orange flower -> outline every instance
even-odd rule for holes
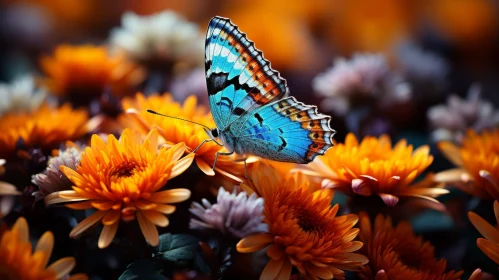
[[[169,224],[169,220],[163,215],[174,213],[175,207],[167,204],[181,202],[190,198],[190,191],[186,189],[173,189],[160,191],[168,180],[179,175],[191,164],[193,157],[189,156],[180,159],[185,150],[185,145],[181,143],[169,148],[163,147],[158,150],[158,130],[151,130],[143,142],[131,130],[126,129],[118,141],[113,135],[109,135],[106,143],[97,135],[92,135],[91,146],[87,147],[76,170],[63,166],[61,168],[65,175],[74,183],[73,190],[56,192],[49,195],[45,198],[46,204],[69,202],[66,206],[73,209],[79,210],[95,208],[97,211],[85,219],[71,231],[70,236],[76,237],[100,220],[104,226],[98,242],[98,248],[105,248],[110,244],[116,233],[120,219],[126,222],[134,220],[137,216],[140,227],[146,239],[151,245],[156,246],[159,242],[157,229],[155,225],[165,227]]]
[[[434,247],[428,242],[424,242],[421,237],[415,236],[409,223],[404,221],[393,227],[391,219],[380,214],[376,218],[373,225],[365,212],[360,213],[360,232],[359,237],[364,246],[360,251],[369,258],[369,264],[363,268],[359,276],[363,279],[374,279],[379,280],[398,279],[441,280],[460,279],[462,272],[457,272],[453,271],[445,272],[446,266],[446,260],[442,259],[437,261],[434,254]]]
[[[454,185],[459,188],[472,195],[487,199],[499,199],[499,130],[487,131],[477,135],[473,130],[469,130],[463,142],[461,148],[452,143],[446,141],[438,143],[438,147],[451,162],[459,167],[436,174],[435,180],[445,183]]]
[[[73,110],[69,104],[65,104],[58,108],[52,108],[45,104],[33,112],[20,114],[8,114],[0,117],[0,131],[3,131],[0,135],[0,157],[6,157],[15,153],[16,146],[21,138],[22,140],[22,145],[31,148],[35,147],[49,149],[55,148],[58,144],[64,141],[78,139],[90,129],[94,122],[88,123],[87,113],[83,110]]]
[[[47,267],[54,244],[54,235],[50,232],[45,232],[38,242],[33,253],[31,243],[29,239],[29,229],[25,219],[21,217],[16,222],[12,228],[0,235],[0,273],[0,279],[39,280],[63,279],[74,280],[78,280],[89,279],[85,274],[79,274],[67,277],[75,265],[75,259],[72,257],[65,257],[53,263]]]
[[[170,94],[157,95],[153,95],[146,98],[141,94],[137,94],[135,98],[125,98],[122,103],[124,109],[130,117],[125,123],[127,127],[135,127],[145,132],[153,128],[157,128],[160,134],[167,142],[167,144],[172,145],[183,142],[187,147],[186,152],[190,153],[200,145],[205,140],[209,139],[209,135],[205,131],[203,126],[188,122],[160,116],[149,113],[145,110],[149,109],[172,116],[199,123],[206,126],[215,128],[215,124],[210,114],[205,107],[197,105],[197,100],[195,96],[191,96],[187,98],[183,105],[175,102]],[[226,150],[212,141],[203,144],[196,152],[195,160],[198,167],[206,174],[211,176],[215,174],[212,168],[216,153],[226,151]],[[242,162],[234,162],[235,156],[220,156],[217,160],[215,171],[219,172],[236,180],[241,181],[236,177],[230,174],[244,177],[244,167]]]
[[[443,34],[446,39],[451,40],[456,43],[461,47],[465,47],[474,46],[483,48],[483,44],[487,42],[497,34],[499,22],[497,16],[497,9],[493,1],[483,0],[462,0],[458,1],[448,0],[440,0],[438,1],[426,1],[425,9],[430,23],[436,24],[436,29]]]
[[[289,180],[283,180],[277,171],[269,165],[258,172],[254,172],[251,177],[254,184],[255,191],[264,198],[264,222],[268,224],[269,232],[254,234],[244,238],[237,244],[237,250],[242,253],[251,253],[267,248],[267,254],[270,259],[261,275],[261,279],[289,279],[293,265],[305,279],[344,279],[344,270],[360,270],[361,265],[366,264],[367,260],[365,256],[353,253],[362,247],[362,242],[352,241],[358,235],[358,229],[353,228],[358,219],[357,215],[351,214],[337,217],[338,205],[331,207],[331,192],[323,191],[312,192],[307,186],[303,186],[299,181]]]
[[[258,49],[262,50],[266,58],[270,60],[274,69],[287,69],[303,71],[316,69],[320,66],[321,60],[315,54],[320,51],[311,33],[311,28],[308,23],[315,20],[320,22],[321,18],[330,18],[328,12],[335,5],[328,1],[314,1],[313,5],[303,1],[294,1],[278,0],[274,1],[256,0],[251,1],[231,1],[222,6],[222,10],[220,14],[226,15],[244,32],[248,35],[249,39],[255,42]],[[256,18],[258,18],[259,24],[254,24]],[[279,13],[270,12],[279,10]],[[272,28],[265,27],[271,26]]]
[[[249,194],[255,193],[262,198],[263,186],[275,184],[275,182],[279,182],[285,186],[299,186],[312,192],[321,190],[321,181],[313,177],[308,176],[299,169],[294,168],[298,164],[283,162],[279,162],[263,159],[259,159],[258,161],[248,166],[248,174],[249,178],[244,180],[244,181],[241,185],[242,189]],[[328,192],[332,197],[334,193],[329,189],[324,189],[324,192]]]
[[[338,189],[347,193],[365,196],[379,195],[387,206],[393,206],[397,204],[400,197],[420,197],[438,203],[433,197],[447,193],[447,190],[432,186],[431,180],[424,180],[419,183],[413,183],[414,179],[424,171],[432,162],[433,158],[429,153],[429,147],[425,145],[415,150],[403,140],[399,141],[393,148],[389,137],[384,135],[379,138],[371,137],[365,137],[360,144],[351,132],[346,138],[344,144],[338,144],[312,163],[307,166],[314,171],[308,173],[325,178],[322,185],[326,188]]]
[[[347,1],[335,1],[335,8],[331,16],[334,20],[329,21],[332,26],[327,29],[332,42],[342,53],[363,52],[367,51],[372,52],[383,52],[389,50],[396,41],[407,36],[414,29],[415,17],[414,13],[417,9],[411,1],[383,0],[379,1],[357,0],[351,0]]]
[[[118,96],[126,94],[130,91],[133,86],[138,84],[145,78],[144,71],[135,65],[125,60],[125,56],[121,54],[109,55],[105,47],[88,45],[79,46],[61,45],[56,48],[52,57],[43,57],[41,60],[41,67],[47,76],[42,82],[54,93],[59,96],[66,96],[71,100],[77,102],[88,102],[92,99],[100,96],[106,88],[110,88],[113,94]]]
[[[474,226],[485,238],[477,238],[477,245],[485,255],[486,255],[497,264],[499,265],[499,228],[497,224],[495,227],[476,214],[472,212],[468,212],[468,216],[471,222]],[[499,225],[499,202],[495,200],[494,205],[494,212],[496,220]]]

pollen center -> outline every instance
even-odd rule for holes
[[[137,166],[135,162],[126,161],[117,166],[115,168],[111,174],[111,176],[116,176],[119,178],[127,177],[131,177],[136,169]]]
[[[298,221],[297,222],[298,226],[304,231],[307,232],[320,232],[321,230],[321,224],[314,217],[313,213],[307,210],[301,210],[296,212],[300,213],[296,216],[296,217]]]

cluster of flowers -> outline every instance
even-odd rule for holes
[[[411,115],[419,116],[414,113],[416,104],[424,102],[433,103],[447,92],[449,67],[448,63],[440,56],[423,50],[413,44],[401,44],[397,49],[393,64],[386,55],[381,53],[357,53],[349,60],[342,58],[337,59],[332,68],[318,75],[313,82],[313,87],[316,93],[323,98],[322,106],[339,116],[347,118],[347,126],[350,130],[362,135],[379,134],[390,132],[395,124],[390,124],[390,119],[396,116],[407,121],[411,119]],[[468,98],[464,100],[455,95],[448,96],[447,104],[440,104],[432,107],[427,111],[428,127],[431,131],[431,137],[434,142],[445,140],[451,140],[458,143],[462,140],[467,129],[471,128],[477,131],[499,127],[499,111],[489,102],[480,98],[481,89],[478,85],[474,85],[469,88]],[[376,121],[365,121],[373,118]]]
[[[147,243],[166,254],[162,241],[169,235],[162,235],[179,216],[169,216],[182,210],[182,202],[191,200],[189,228],[200,236],[192,250],[199,247],[211,267],[211,274],[222,273],[237,261],[236,253],[252,253],[265,249],[268,260],[261,274],[261,279],[289,279],[292,274],[309,279],[345,279],[345,271],[353,271],[363,279],[460,279],[463,271],[448,271],[445,259],[437,259],[433,246],[415,234],[407,221],[393,223],[392,218],[400,220],[408,207],[432,208],[441,211],[446,207],[435,198],[449,192],[444,186],[457,186],[477,197],[499,200],[499,130],[478,134],[470,130],[458,146],[451,142],[440,142],[439,147],[458,168],[428,175],[420,180],[434,160],[427,145],[415,149],[403,139],[393,146],[389,136],[365,137],[360,141],[351,133],[323,156],[308,165],[280,163],[252,157],[245,164],[234,156],[221,157],[213,171],[211,166],[217,153],[225,149],[209,141],[196,150],[207,137],[203,127],[189,122],[182,122],[147,113],[149,109],[214,127],[210,112],[192,95],[179,104],[171,94],[144,94],[135,92],[141,85],[147,87],[158,81],[149,71],[169,75],[178,70],[196,73],[203,50],[198,48],[200,35],[195,26],[170,11],[150,17],[125,14],[122,27],[111,34],[112,47],[62,45],[51,56],[42,58],[43,78],[26,78],[1,87],[0,126],[0,174],[0,218],[7,220],[10,215],[22,216],[25,210],[16,201],[32,199],[33,207],[63,204],[75,213],[84,210],[85,217],[69,233],[69,237],[84,239],[82,235],[98,225],[102,227],[96,246],[103,249],[114,243],[120,246],[119,226],[136,220]],[[44,233],[32,253],[26,218],[19,217],[11,228],[0,228],[0,279],[66,279],[78,260],[72,257],[64,258],[46,267],[55,241],[51,232]],[[388,94],[400,102],[410,97],[410,87],[392,74],[381,56],[356,56],[351,63],[341,60],[331,72],[317,78],[315,85],[319,92],[357,92],[377,95]],[[487,256],[499,264],[499,231],[471,211],[468,218],[487,239],[478,239],[477,244]],[[351,199],[345,210],[331,202],[336,191],[346,194]],[[214,203],[196,194],[207,191],[218,194]],[[227,250],[216,248],[211,241],[218,236]],[[481,279],[484,273],[478,268],[469,279]],[[356,199],[364,199],[363,209],[356,208]],[[69,279],[87,279],[85,274],[75,274]],[[495,202],[494,211],[499,222],[499,203]],[[178,182],[193,185],[177,188]],[[349,80],[352,85],[339,84]]]

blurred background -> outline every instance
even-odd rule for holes
[[[177,100],[182,101],[190,94],[196,94],[202,104],[207,101],[203,62],[204,50],[204,35],[209,20],[216,15],[230,18],[241,29],[287,81],[291,94],[306,103],[318,105],[321,111],[333,116],[332,127],[338,132],[334,139],[341,142],[349,131],[359,136],[389,134],[395,140],[405,138],[416,146],[431,144],[431,152],[436,157],[431,172],[453,167],[439,153],[434,144],[438,140],[460,141],[466,128],[483,129],[499,125],[499,45],[499,0],[312,0],[304,1],[266,0],[214,1],[192,0],[175,1],[165,0],[134,1],[102,0],[2,0],[0,6],[0,83],[10,83],[27,72],[36,77],[40,85],[49,85],[50,91],[71,101],[74,106],[86,102],[71,99],[75,92],[58,92],[51,84],[44,83],[44,76],[58,81],[51,66],[61,63],[55,50],[63,44],[104,46],[109,49],[125,51],[129,60],[145,68],[148,73],[127,89],[130,96],[138,90],[146,93],[171,91]],[[416,220],[414,229],[436,244],[439,254],[447,257],[451,268],[459,269],[466,260],[464,247],[473,245],[473,241],[467,243],[456,237],[450,240],[447,234],[456,232],[451,223],[435,225],[434,218]],[[149,22],[136,20],[143,16],[156,15],[166,10],[177,12],[180,24],[171,24],[171,14],[163,19],[151,17]],[[155,36],[158,42],[166,42],[150,51],[147,39]],[[108,264],[116,276],[123,271],[123,263]],[[103,112],[107,107],[100,102],[98,109],[89,108],[92,116]],[[484,260],[484,256],[469,263],[468,273]],[[454,211],[462,213],[462,205],[456,202]],[[472,229],[468,240],[476,239],[477,233]],[[157,39],[164,34],[175,34],[167,38],[163,41]],[[80,69],[72,67],[66,70],[79,74]],[[488,272],[498,267],[489,262]],[[106,115],[118,115],[114,113],[107,110]],[[442,227],[430,229],[426,226]]]
[[[48,0],[27,0],[9,1],[3,0],[0,8],[0,81],[8,82],[25,72],[40,73],[40,57],[51,53],[58,44],[109,44],[112,30],[120,27],[122,15],[129,10],[139,15],[150,15],[166,10],[176,11],[187,20],[197,24],[200,33],[204,32],[210,18],[216,15],[228,17],[241,28],[272,63],[273,67],[288,80],[291,94],[318,105],[328,94],[314,87],[313,78],[333,66],[333,61],[340,57],[350,58],[357,53],[380,54],[386,57],[389,67],[397,67],[396,71],[406,75],[405,79],[412,83],[412,101],[418,101],[417,106],[410,106],[411,116],[403,115],[402,127],[428,128],[426,110],[432,105],[444,102],[450,93],[466,97],[471,84],[479,84],[482,98],[497,104],[499,100],[498,62],[499,0],[412,0],[408,1],[386,0],[373,1],[363,0],[261,1],[207,1],[197,0],[175,1],[152,0],[148,1]],[[161,91],[172,91],[169,86],[152,90]],[[340,139],[347,133],[338,127]],[[190,54],[201,58],[204,54],[200,52]],[[334,114],[338,112],[327,106],[323,106]],[[347,125],[349,130],[355,130],[355,126]],[[380,134],[372,131],[367,134]]]

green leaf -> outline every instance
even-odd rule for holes
[[[156,266],[152,261],[143,259],[144,260],[138,260],[131,264],[127,266],[127,270],[119,277],[119,280],[143,280],[141,279],[148,280],[167,280],[167,277],[163,276],[158,270]]]
[[[156,249],[155,256],[176,266],[186,266],[206,274],[210,274],[210,268],[206,263],[204,259],[204,255],[199,244],[199,240],[193,236],[185,234],[171,234],[167,233],[160,235],[159,239],[160,239],[159,245]]]
[[[163,259],[168,261],[175,262],[189,261],[195,258],[199,249],[198,239],[192,236],[185,234],[175,234],[173,235],[168,233],[160,236],[160,240],[159,245],[157,248],[157,255]]]

